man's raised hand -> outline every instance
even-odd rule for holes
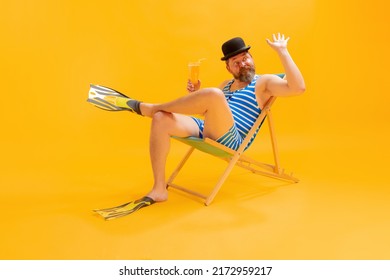
[[[282,34],[278,33],[277,35],[273,34],[273,41],[272,41],[267,38],[266,40],[267,42],[274,50],[285,49],[287,48],[287,43],[290,38],[289,37],[285,38],[284,34]]]

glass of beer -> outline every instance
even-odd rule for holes
[[[191,82],[193,85],[197,85],[199,80],[199,73],[200,65],[200,61],[196,62],[191,62],[188,64],[189,72],[189,78]]]
[[[191,62],[188,64],[189,72],[189,78],[192,84],[195,86],[198,84],[199,80],[199,73],[201,62],[206,59],[205,58],[201,58],[203,59],[200,59],[196,62]]]

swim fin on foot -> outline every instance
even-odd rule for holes
[[[102,209],[98,209],[92,210],[97,213],[101,216],[106,220],[109,220],[125,216],[130,214],[144,207],[152,205],[152,204],[156,202],[151,198],[146,196],[142,198],[134,201],[133,201],[114,207]]]
[[[118,106],[115,101],[118,99],[122,99],[128,102],[139,102],[132,99],[127,96],[126,95],[115,90],[104,86],[91,84],[87,101],[92,104],[101,109],[111,111],[126,111],[137,112],[131,107],[126,105],[124,106]]]
[[[106,87],[98,85],[94,85],[92,84],[91,83],[87,101],[88,102],[92,104],[101,109],[111,111],[122,111],[127,109],[123,108],[122,108],[115,105],[106,100],[107,97],[112,96],[116,96],[128,98],[127,96],[113,89]]]

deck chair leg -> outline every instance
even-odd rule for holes
[[[277,142],[276,140],[275,133],[272,116],[271,110],[269,110],[267,114],[268,119],[268,123],[271,139],[272,146],[274,159],[275,167],[275,168],[274,172],[281,175],[282,171],[280,167],[280,162],[279,158]]]
[[[205,205],[208,206],[213,200],[217,194],[220,189],[222,185],[225,181],[235,165],[239,158],[240,154],[238,153],[236,153],[232,158],[229,163],[224,172],[221,176],[210,194],[206,199],[205,201]]]
[[[167,182],[167,188],[168,188],[170,184],[171,184],[182,168],[191,155],[195,148],[193,147],[191,147],[187,152],[184,157],[180,162],[176,168],[172,173]]]

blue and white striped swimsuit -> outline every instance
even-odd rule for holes
[[[255,75],[255,76],[249,85],[242,89],[231,92],[230,88],[234,80],[229,81],[223,89],[226,100],[233,116],[234,122],[233,126],[222,136],[216,140],[218,142],[234,150],[237,150],[252,127],[261,112],[256,99],[255,88],[259,75]],[[198,125],[200,130],[199,137],[203,138],[204,121],[197,118],[193,118]],[[251,145],[261,126],[261,124],[257,129],[254,135],[250,140],[245,150]]]

